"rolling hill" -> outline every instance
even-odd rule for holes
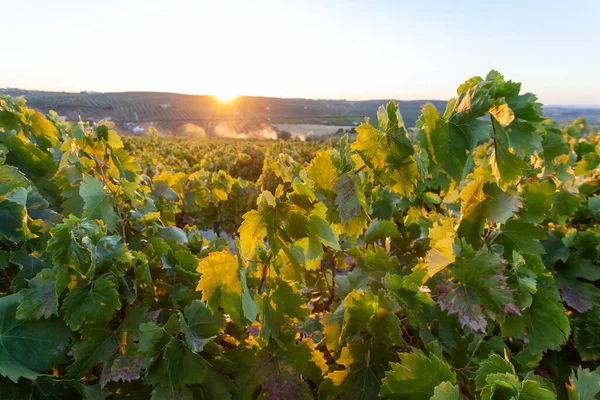
[[[203,129],[210,135],[216,126],[225,124],[236,130],[245,132],[277,124],[311,124],[341,126],[346,127],[356,125],[366,117],[376,119],[376,111],[379,106],[390,101],[385,99],[360,101],[239,96],[230,102],[222,102],[212,96],[154,92],[132,92],[104,93],[84,92],[78,93],[35,91],[15,89],[1,89],[0,93],[26,97],[29,106],[45,113],[52,109],[70,120],[82,119],[96,122],[102,119],[111,119],[125,133],[141,132],[143,128],[134,129],[138,126],[143,127],[152,124],[164,132],[176,134],[183,127],[192,124]],[[600,116],[600,108],[590,108],[559,106],[548,106],[544,108],[545,114],[559,121],[571,120],[579,116],[584,116],[594,123]],[[446,101],[436,100],[414,100],[410,101],[398,101],[406,126],[414,126],[422,105],[427,102],[432,102],[442,113],[446,105]]]

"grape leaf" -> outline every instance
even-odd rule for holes
[[[573,329],[576,349],[583,361],[595,361],[600,359],[600,307],[596,307],[591,310],[572,319],[571,322]]]
[[[512,260],[513,251],[528,253],[539,255],[544,254],[545,251],[539,240],[548,238],[546,232],[541,228],[535,225],[516,219],[512,219],[507,221],[502,232],[501,242],[504,247],[504,255],[509,261]]]
[[[461,191],[460,197],[463,201],[461,208],[461,219],[458,231],[459,236],[465,238],[472,246],[479,247],[481,243],[481,237],[486,222],[490,221],[494,223],[504,224],[519,208],[521,202],[510,197],[496,185],[491,183],[485,183],[481,178],[469,184]]]
[[[109,326],[102,323],[91,323],[85,325],[81,331],[82,339],[73,345],[73,350],[75,362],[67,367],[67,372],[70,377],[80,377],[84,375],[97,364],[110,360],[119,348],[119,341],[115,332]]]
[[[320,151],[315,156],[306,170],[308,177],[314,182],[316,187],[325,190],[333,190],[339,178],[338,171],[333,163],[330,151]]]
[[[394,238],[399,236],[400,234],[396,225],[393,221],[374,219],[365,233],[364,236],[366,242],[372,242],[380,240],[384,240],[388,237]]]
[[[164,360],[166,363],[166,375],[173,392],[178,388],[190,384],[195,384],[202,383],[206,374],[209,370],[210,364],[200,356],[192,352],[187,346],[175,339],[172,339],[165,348],[164,353]]]
[[[270,282],[269,293],[262,296],[258,301],[258,305],[261,315],[261,329],[260,336],[266,340],[272,338],[277,342],[279,346],[286,347],[280,339],[281,330],[288,324],[296,320],[304,320],[308,313],[305,298],[297,292],[293,283],[280,278],[276,278]]]
[[[213,315],[203,302],[198,300],[194,300],[191,305],[185,308],[183,314],[179,313],[179,318],[181,329],[185,335],[188,346],[195,352],[200,352],[206,344],[216,337],[224,322],[222,316]]]
[[[492,155],[492,159],[493,171],[500,186],[505,187],[519,179],[523,175],[521,171],[528,169],[529,165],[511,151],[508,133],[502,125],[492,116],[492,123],[494,143],[494,151]]]
[[[243,215],[243,221],[239,228],[240,240],[241,244],[240,249],[241,253],[246,260],[255,258],[255,249],[256,245],[262,243],[267,233],[266,228],[259,213],[255,210],[252,210]]]
[[[69,271],[65,268],[56,267],[52,269],[44,269],[29,281],[30,287],[21,291],[21,297],[17,313],[17,319],[38,319],[42,317],[49,318],[53,315],[58,315],[58,298],[66,288],[70,281]]]
[[[564,224],[569,216],[573,215],[573,214],[577,209],[580,203],[581,199],[577,195],[570,193],[563,189],[560,189],[556,194],[553,199],[551,214],[553,220],[560,224]]]
[[[593,282],[600,280],[600,268],[595,264],[589,260],[581,258],[578,253],[575,252],[570,254],[569,258],[566,264],[560,265],[563,263],[555,265],[555,276],[556,282],[560,289],[564,301],[568,305],[581,313],[588,311],[600,304],[600,289],[595,286]]]
[[[580,365],[577,370],[572,373],[566,386],[569,400],[593,400],[600,391],[600,368],[592,372],[588,369],[583,369]]]
[[[213,313],[223,310],[224,314],[229,314],[232,320],[241,323],[243,315],[242,294],[241,282],[238,273],[238,262],[237,257],[226,251],[212,253],[207,257],[201,260],[198,270],[202,275],[198,283],[197,290],[202,290],[202,299]]]
[[[452,382],[443,382],[434,388],[434,393],[430,400],[461,400],[462,397],[459,386],[451,383]]]
[[[85,321],[108,321],[114,316],[115,312],[121,308],[121,303],[119,298],[119,294],[113,283],[106,279],[102,278],[91,282],[84,287],[77,287],[73,289],[68,293],[63,302],[62,309],[65,315],[65,322],[74,330],[79,329]]]
[[[344,370],[339,370],[331,372],[326,376],[328,378],[319,386],[319,398],[327,400],[333,400],[338,398],[342,393],[345,399],[353,400],[377,398],[380,391],[381,380],[384,376],[384,372],[389,369],[388,362],[395,358],[393,352],[389,352],[385,347],[378,344],[370,344],[358,341],[350,344],[342,349],[340,357],[336,361],[336,363],[344,366]]]
[[[117,227],[117,222],[118,218],[113,206],[110,196],[105,192],[103,183],[98,179],[91,177],[85,177],[80,187],[79,193],[84,201],[84,216],[85,216],[91,219],[100,219],[106,224],[108,231],[115,231]]]
[[[434,391],[437,386],[444,382],[456,382],[456,377],[455,373],[451,371],[450,366],[432,353],[428,358],[420,349],[413,349],[413,353],[398,353],[401,363],[390,363],[391,370],[385,373],[385,377],[382,381],[380,395],[384,396],[388,396],[399,399],[429,399],[434,395]]]
[[[62,321],[54,318],[48,319],[23,321],[15,319],[20,297],[19,293],[0,298],[0,375],[4,376],[16,383],[22,377],[29,379],[35,379],[47,373],[64,355],[71,337],[71,332]]]
[[[514,367],[506,357],[504,358],[496,354],[491,354],[487,359],[480,363],[479,367],[477,371],[476,382],[476,387],[477,391],[483,390],[487,385],[487,376],[491,374],[509,374],[516,375]]]
[[[333,188],[336,193],[335,204],[340,215],[342,224],[344,224],[360,215],[361,211],[361,200],[357,188],[355,180],[348,174],[343,174],[336,183]]]
[[[449,269],[456,282],[441,281],[436,287],[439,293],[438,302],[443,310],[447,310],[449,314],[458,314],[459,320],[462,326],[470,328],[474,331],[485,332],[487,327],[487,321],[483,309],[491,319],[500,318],[504,315],[520,315],[520,311],[515,302],[514,296],[507,283],[508,278],[504,274],[505,267],[497,256],[484,248],[476,252],[466,247],[461,258]]]

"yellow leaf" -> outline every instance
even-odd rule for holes
[[[267,233],[265,225],[261,218],[259,212],[255,210],[252,210],[243,215],[243,221],[238,231],[240,235],[241,248],[240,248],[242,256],[247,260],[254,258],[255,248],[256,244],[262,243]]]
[[[501,125],[505,127],[509,125],[510,123],[514,121],[515,117],[514,112],[510,108],[508,104],[499,104],[501,105],[496,105],[491,108],[489,112]]]
[[[242,317],[242,288],[238,273],[239,264],[236,256],[232,255],[229,251],[225,250],[221,252],[214,252],[205,258],[201,260],[197,271],[202,274],[196,289],[202,291],[202,300],[207,302],[207,306],[214,312],[222,308],[224,313],[229,315],[233,321],[240,321]]]
[[[387,145],[386,134],[378,130],[370,124],[363,123],[355,129],[358,133],[356,141],[351,146],[352,150],[360,152],[363,156],[369,160],[375,170],[379,170],[384,168],[386,163],[386,159],[389,153],[389,149]]]
[[[461,214],[463,217],[467,215],[478,215],[477,207],[481,207],[483,202],[487,196],[483,191],[484,181],[481,177],[477,180],[472,182],[465,186],[461,192],[459,197],[463,200],[461,207]]]
[[[435,223],[433,227],[429,230],[429,236],[431,239],[431,248],[427,254],[426,258],[426,262],[428,266],[428,275],[431,277],[455,261],[455,256],[453,250],[453,244],[456,233],[454,227],[454,218],[450,217],[440,217],[439,221]]]
[[[330,151],[320,151],[315,157],[307,168],[307,173],[309,178],[314,181],[315,185],[320,188],[327,190],[333,190],[335,184],[338,178],[338,173],[332,161]]]

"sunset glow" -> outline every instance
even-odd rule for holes
[[[231,103],[238,95],[232,92],[228,91],[223,91],[213,94],[213,97],[217,99],[219,102],[224,103]]]

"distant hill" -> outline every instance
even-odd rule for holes
[[[97,121],[110,118],[119,126],[132,130],[136,125],[145,126],[152,124],[174,132],[182,125],[191,123],[209,131],[218,124],[227,123],[232,124],[238,129],[275,124],[318,124],[340,126],[349,126],[356,125],[366,117],[376,119],[376,112],[379,106],[390,101],[385,99],[361,101],[333,100],[318,100],[294,98],[281,98],[241,96],[228,103],[221,102],[212,96],[154,92],[137,92],[103,93],[86,92],[78,93],[34,91],[15,89],[1,89],[0,93],[26,97],[29,106],[45,113],[52,109],[71,120],[78,120],[80,115],[83,120]],[[568,121],[583,115],[594,124],[600,117],[600,108],[594,108],[559,106],[548,106],[544,108],[545,115],[560,121]],[[446,101],[434,100],[414,100],[412,101],[398,101],[401,113],[407,126],[414,126],[422,105],[431,101],[442,113],[446,106]]]
[[[107,117],[116,122],[180,122],[260,120],[275,123],[304,123],[342,125],[350,125],[354,122],[360,122],[367,116],[375,118],[378,107],[390,100],[347,101],[343,100],[324,100],[239,96],[229,103],[223,103],[211,96],[153,92],[91,93],[76,93],[33,91],[14,89],[3,89],[1,93],[26,97],[29,106],[44,112],[52,109],[71,120],[77,120],[80,115],[83,119],[96,121]],[[434,100],[417,100],[413,101],[399,101],[401,111],[406,124],[410,126],[414,125],[423,104],[429,101],[441,109],[445,108],[446,102]]]

